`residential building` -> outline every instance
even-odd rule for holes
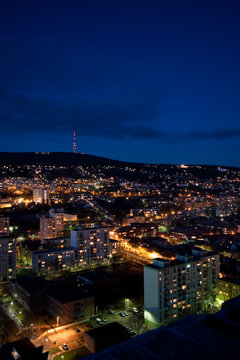
[[[41,217],[40,218],[40,237],[41,243],[43,243],[44,239],[55,238],[56,238],[56,228],[55,219],[51,217],[43,216]]]
[[[45,280],[41,277],[35,277],[23,276],[16,279],[10,281],[10,290],[12,294],[17,300],[27,311],[32,312],[39,312],[43,311],[44,307],[45,292],[46,292]]]
[[[32,252],[32,267],[34,272],[37,273],[44,273],[49,272],[52,270],[65,270],[74,265],[75,263],[75,249],[70,247],[71,248],[62,248],[64,249],[59,248],[57,249],[43,250]]]
[[[31,359],[38,360],[47,360],[48,358],[48,352],[43,352],[43,346],[35,347],[35,346],[28,338],[26,338],[12,342],[8,342],[0,347],[0,358],[3,360],[33,360]]]
[[[100,327],[86,331],[84,334],[84,338],[85,346],[93,353],[97,351],[100,351],[107,347],[115,345],[123,341],[128,339],[128,332],[129,332],[127,328],[121,324],[115,321],[115,322],[110,323]]]
[[[217,300],[221,303],[225,301],[233,298],[240,295],[240,280],[239,278],[225,277],[226,278],[221,278],[217,280]]]
[[[48,214],[50,214],[50,217],[54,218],[55,220],[56,236],[60,236],[63,235],[64,231],[64,213],[58,212],[54,213],[56,212],[52,212]]]
[[[64,232],[64,228],[63,213],[54,213],[54,216],[41,216],[40,219],[40,237],[41,243],[43,243],[45,239],[49,239],[63,236]]]
[[[1,236],[0,239],[0,281],[4,281],[10,278],[10,279],[15,278],[16,274],[16,240],[13,238],[5,236]]]
[[[70,247],[70,237],[55,237],[57,238],[44,239],[42,243],[43,243],[44,248],[49,249],[63,248],[67,248]]]
[[[94,315],[94,298],[91,292],[87,288],[82,286],[78,283],[73,284],[69,285],[65,283],[62,283],[48,289],[46,294],[45,301],[46,310],[52,317],[57,318],[59,324],[63,324],[73,322],[78,319],[85,318]]]
[[[96,226],[93,228],[83,228],[79,225],[76,230],[71,230],[71,247],[77,249],[79,254],[79,261],[81,262],[90,263],[98,261],[102,261],[108,257],[110,253],[109,230],[108,228],[99,228]]]
[[[5,235],[9,236],[9,218],[7,217],[0,216],[0,235]]]
[[[33,191],[33,202],[38,203],[50,203],[50,196],[49,189],[34,188]]]
[[[144,266],[144,316],[146,320],[158,324],[166,324],[188,313],[200,311],[203,305],[203,301],[215,291],[217,279],[219,275],[219,254],[208,253],[196,248],[191,248],[187,250],[183,248],[183,252],[178,251],[176,260],[155,259],[152,264]]]
[[[140,335],[116,345],[113,347],[106,348],[87,357],[88,360],[117,360],[150,359],[163,360],[184,359],[188,360],[194,358],[194,360],[210,359],[225,360],[229,358],[237,359],[239,356],[240,312],[240,297],[229,300],[222,305],[222,309],[214,314],[199,315],[199,314],[187,316],[166,326],[159,326],[156,330],[148,331]]]

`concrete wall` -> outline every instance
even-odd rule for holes
[[[144,318],[147,320],[156,324],[160,324],[159,305],[159,273],[157,269],[150,268],[146,266],[144,268]]]

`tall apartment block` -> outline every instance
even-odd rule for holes
[[[83,228],[79,225],[76,230],[71,230],[71,247],[72,247],[78,250],[79,258],[80,262],[90,263],[98,261],[102,261],[107,258],[108,258],[110,250],[109,233],[109,228],[98,228],[96,225],[95,228]]]
[[[0,216],[0,235],[5,235],[9,236],[9,218],[7,217]]]
[[[203,296],[213,293],[216,288],[217,279],[219,275],[219,254],[205,252],[200,249],[193,248],[187,253],[178,254],[176,260],[172,261],[161,259],[155,259],[153,263],[144,267],[144,315],[145,319],[156,324],[165,324],[170,322],[179,318],[189,311],[196,312],[200,310],[202,305]]]
[[[38,203],[50,203],[50,196],[49,189],[46,189],[37,188],[33,189],[33,202]]]
[[[12,238],[5,236],[0,236],[0,281],[4,281],[10,278],[15,278],[16,274],[16,240]]]
[[[43,244],[43,239],[49,239],[53,238],[62,237],[64,233],[64,218],[63,220],[64,214],[62,213],[57,213],[53,215],[55,216],[54,217],[50,216],[44,216],[40,217],[40,239]]]

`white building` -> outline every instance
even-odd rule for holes
[[[10,278],[15,278],[16,274],[16,240],[12,238],[6,236],[1,236],[0,239],[0,281],[4,281]]]
[[[45,189],[35,188],[37,189],[33,189],[33,202],[38,203],[50,203],[50,196],[49,189]]]
[[[82,228],[78,225],[77,230],[71,230],[71,246],[78,250],[79,258],[81,262],[91,263],[97,261],[102,261],[107,258],[108,258],[110,251],[109,232],[109,228],[97,228],[99,227],[91,228]]]
[[[191,255],[177,255],[177,260],[171,261],[160,259],[155,259],[153,263],[144,267],[144,315],[145,319],[156,324],[165,324],[178,318],[190,312],[196,312],[201,309],[203,297],[208,293],[209,294],[215,290],[217,279],[219,275],[219,254],[213,254],[204,252],[199,249],[193,249]]]
[[[56,249],[44,250],[32,252],[32,267],[34,272],[38,273],[49,272],[52,270],[62,270],[66,269],[75,264],[75,249],[71,248],[60,248]]]
[[[9,237],[9,218],[7,217],[2,217],[1,215],[0,220],[0,235],[8,235]]]

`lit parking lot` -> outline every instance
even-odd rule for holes
[[[48,338],[53,345],[58,346],[62,351],[62,346],[64,343],[68,345],[69,350],[72,350],[76,348],[84,345],[83,336],[83,332],[76,333],[73,328],[69,328],[69,329],[62,330],[56,333],[49,335]]]

